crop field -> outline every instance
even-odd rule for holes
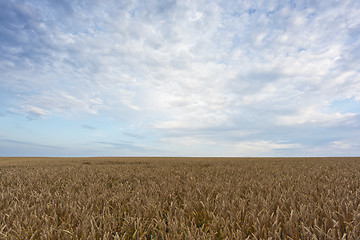
[[[360,158],[0,158],[0,239],[360,239]]]

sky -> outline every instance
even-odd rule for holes
[[[152,0],[140,1],[123,0],[0,0],[0,156],[240,156],[360,156],[360,0],[252,0],[224,1],[206,0]]]

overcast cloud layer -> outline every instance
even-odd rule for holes
[[[103,156],[107,155],[130,156],[360,156],[360,0],[328,1],[201,1],[114,1],[81,0],[77,1],[40,1],[0,0],[0,156]]]

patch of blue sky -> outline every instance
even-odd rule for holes
[[[136,10],[135,9],[131,9],[129,12],[128,10],[130,17],[134,19],[136,16]]]
[[[315,13],[317,12],[310,12],[306,17],[307,19],[311,19],[315,18],[317,14]]]
[[[238,17],[242,16],[242,13],[238,11],[233,11],[231,14],[232,17]]]
[[[267,17],[271,17],[276,11],[277,10],[271,10],[273,11],[268,11],[266,14]]]
[[[237,35],[239,34],[234,34],[232,41],[232,45],[230,51],[231,51],[239,47],[241,43],[241,40],[239,36]]]
[[[360,101],[358,101],[353,97],[349,98],[347,98],[333,101],[329,106],[331,110],[341,113],[355,113],[360,114]]]
[[[249,8],[248,13],[250,15],[254,15],[256,13],[256,9],[254,8]]]
[[[290,0],[289,3],[290,6],[294,9],[295,9],[297,5],[296,6],[295,0]]]

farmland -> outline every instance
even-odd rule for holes
[[[0,239],[360,239],[360,158],[0,158]]]

